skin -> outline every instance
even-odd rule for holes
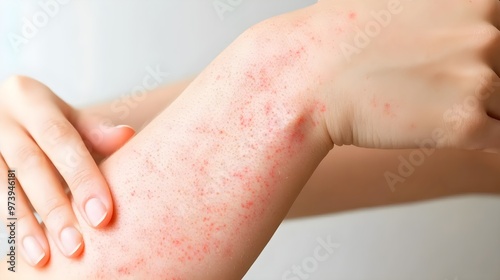
[[[270,72],[269,78],[257,81],[253,76],[261,73],[263,64],[271,61],[253,62],[253,56],[232,59],[239,49],[247,46],[245,36],[256,36],[248,33],[203,73],[189,87],[175,102],[138,135],[101,165],[101,170],[112,188],[115,205],[115,217],[106,229],[96,231],[82,225],[83,235],[87,238],[86,247],[79,262],[70,262],[54,251],[50,263],[36,273],[41,277],[63,277],[76,278],[83,275],[91,279],[128,278],[140,278],[193,279],[240,278],[251,264],[286,214],[287,210],[314,169],[332,146],[323,121],[321,101],[305,96],[304,84],[289,85],[283,82],[295,79],[295,69],[279,69],[281,74]],[[249,65],[241,74],[220,85],[208,85],[210,80],[228,80],[226,68]],[[21,264],[18,275],[35,272]],[[217,264],[233,259],[235,265],[221,266]],[[274,92],[286,85],[289,91]],[[123,251],[134,258],[123,259]],[[201,106],[190,106],[195,100]],[[150,250],[152,239],[156,245]],[[106,250],[112,246],[120,250]],[[212,112],[216,105],[219,113]],[[154,238],[139,238],[147,235]],[[281,76],[280,80],[270,77]],[[137,211],[146,213],[138,216]],[[130,242],[130,237],[138,242]]]
[[[500,194],[500,178],[496,175],[500,167],[500,157],[494,154],[470,151],[454,150],[436,150],[431,156],[427,157],[422,165],[416,168],[416,172],[403,182],[396,184],[392,190],[383,174],[388,171],[396,172],[401,163],[400,157],[408,159],[412,153],[419,149],[395,150],[361,149],[353,146],[342,146],[330,151],[307,182],[287,214],[287,218],[294,218],[346,211],[362,208],[399,204],[459,195],[477,194],[494,195]],[[116,123],[124,122],[138,131],[156,115],[160,112],[163,106],[167,107],[179,96],[193,80],[187,79],[173,84],[161,87],[149,93],[147,99],[139,104],[138,108],[132,111],[128,118],[124,119],[121,114],[114,113],[109,109],[112,103],[99,104],[82,110],[86,113]]]
[[[124,144],[135,133],[131,127],[114,127],[98,128],[96,119],[81,114],[58,98],[52,91],[39,82],[26,77],[18,76],[9,79],[0,86],[0,131],[9,131],[9,137],[0,137],[0,169],[4,175],[9,167],[15,168],[17,172],[17,186],[19,191],[16,198],[16,213],[19,225],[18,235],[22,254],[31,265],[42,266],[50,259],[49,244],[41,226],[33,214],[33,209],[39,213],[49,233],[56,242],[57,248],[68,257],[77,257],[83,250],[84,244],[75,215],[65,190],[68,186],[74,197],[79,212],[83,214],[86,223],[96,228],[104,226],[112,219],[113,203],[107,182],[99,170],[94,158],[107,156]],[[0,196],[3,201],[7,201],[7,189],[1,189]],[[95,131],[99,131],[100,139],[96,141],[93,136]],[[0,215],[5,222],[7,213],[3,210]],[[31,251],[25,250],[25,244],[31,245]]]
[[[442,122],[432,118],[420,120],[423,127],[410,134],[386,133],[382,127],[392,124],[399,129],[407,121],[416,121],[420,107],[410,108],[399,100],[391,101],[393,85],[384,84],[385,76],[374,81],[375,99],[394,108],[408,109],[403,120],[388,120],[376,110],[362,110],[352,107],[357,98],[344,94],[342,83],[359,79],[351,68],[335,64],[339,57],[326,55],[326,47],[317,43],[329,38],[327,21],[332,16],[322,17],[321,13],[330,7],[328,3],[316,10],[309,9],[257,26],[240,38],[197,78],[179,99],[122,149],[106,161],[101,168],[113,191],[117,212],[110,228],[98,233],[81,228],[93,245],[87,246],[80,262],[68,263],[54,255],[54,261],[66,269],[56,270],[51,262],[46,269],[38,271],[40,276],[124,277],[159,276],[170,278],[209,279],[241,277],[267,241],[305,182],[333,144],[355,143],[361,146],[401,148],[412,145],[409,136],[423,137]],[[474,138],[470,130],[458,132],[450,130],[444,133],[453,141],[440,141],[436,146],[488,149],[497,149],[488,137],[483,141]],[[434,113],[440,113],[471,91],[461,88],[473,84],[474,76],[467,76],[466,84],[445,83],[443,103],[437,102]],[[428,77],[415,75],[412,71],[395,75],[405,83],[411,78],[420,80],[430,91],[436,87]],[[442,64],[444,58],[458,57],[444,53],[444,57],[433,58],[420,67],[443,70],[455,63]],[[476,121],[465,124],[484,135],[490,133],[495,125],[475,127]],[[104,249],[111,246],[129,253],[134,260]],[[376,58],[377,47],[363,53],[368,62]],[[481,45],[461,49],[466,54],[484,51]],[[271,40],[268,30],[283,32],[286,36]],[[484,61],[476,58],[470,66],[480,69]],[[447,23],[456,23],[456,10],[452,10]],[[489,103],[484,99],[484,104],[473,113],[485,112]],[[138,209],[147,209],[148,215],[134,216]],[[155,240],[153,252],[144,252],[144,248],[151,248],[151,240]],[[415,98],[416,92],[407,91],[408,98]],[[340,89],[330,92],[332,84],[337,84]],[[345,14],[350,18],[350,7],[346,4]],[[315,30],[320,39],[310,35],[310,30]],[[351,116],[371,120],[368,124]],[[341,100],[345,106],[332,109]],[[181,246],[176,250],[164,250],[176,245]],[[188,228],[179,226],[193,220]],[[313,20],[304,15],[320,15]],[[485,19],[472,13],[474,20]],[[367,129],[365,125],[373,125],[376,130]],[[469,60],[457,60],[461,63],[470,64]],[[130,245],[130,238],[139,242]],[[304,80],[303,76],[319,78]],[[368,13],[369,8],[355,18]],[[381,64],[381,74],[387,65]],[[155,234],[146,230],[156,228]],[[147,234],[154,237],[140,239]]]

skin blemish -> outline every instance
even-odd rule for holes
[[[131,180],[129,185],[136,186],[121,196],[117,193],[115,218],[119,220],[118,226],[102,229],[99,234],[104,235],[95,251],[88,253],[96,256],[92,267],[111,267],[118,278],[125,278],[138,272],[155,270],[153,278],[171,279],[183,273],[185,267],[205,266],[207,261],[222,256],[229,258],[239,257],[242,241],[250,239],[251,229],[259,229],[255,221],[271,215],[271,199],[280,192],[284,180],[293,175],[288,168],[290,161],[303,153],[314,126],[326,110],[326,106],[307,92],[305,86],[289,83],[295,72],[288,69],[302,67],[302,60],[307,54],[307,48],[302,43],[267,56],[268,62],[245,64],[245,69],[237,73],[237,80],[233,85],[236,93],[220,92],[231,97],[213,106],[220,110],[205,111],[193,108],[193,119],[183,119],[181,125],[175,126],[181,120],[167,122],[169,135],[152,133],[155,147],[149,149],[140,147],[135,159],[122,158],[118,161],[129,168],[110,182],[118,188],[124,186],[124,180]],[[109,257],[115,251],[136,256],[136,262],[126,262],[118,255],[113,259]],[[228,75],[225,70],[214,74],[210,79],[225,81]],[[297,100],[302,101],[304,96],[311,99],[305,104],[297,105]],[[112,239],[118,229],[125,238]],[[169,259],[160,268],[156,265],[163,259]],[[291,92],[302,92],[300,98]],[[153,242],[149,239],[143,236],[154,236]],[[166,128],[159,125],[155,129],[161,130]],[[161,146],[163,137],[167,140]],[[139,172],[137,166],[143,167]]]
[[[242,208],[248,209],[253,208],[251,207],[255,204],[254,203],[253,201],[248,201],[246,202],[241,204]]]
[[[301,117],[296,121],[295,126],[295,127],[292,134],[291,133],[290,140],[292,142],[301,143],[303,142],[305,138],[305,134],[304,132],[306,124],[306,120],[305,117]]]
[[[393,105],[389,103],[385,102],[387,103],[384,103],[383,110],[383,114],[390,117],[395,117],[396,115],[394,111]]]
[[[341,34],[344,33],[344,29],[341,27],[336,27],[335,30],[336,35],[337,34]]]
[[[393,114],[392,113],[391,108],[391,104],[389,103],[384,103],[384,114],[389,115]]]
[[[350,12],[348,15],[349,19],[354,20],[356,19],[357,15],[355,12]]]

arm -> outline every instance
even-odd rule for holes
[[[385,150],[363,149],[346,146],[337,148],[329,153],[314,172],[290,210],[287,216],[289,218],[343,211],[360,208],[389,205],[444,197],[455,195],[479,193],[492,194],[500,194],[500,178],[495,174],[500,166],[500,159],[497,155],[466,151],[450,150],[438,150],[424,160],[423,165],[415,167],[416,171],[403,182],[398,182],[392,190],[384,175],[387,172],[398,173],[398,168],[402,163],[399,156],[408,159],[413,150]],[[111,118],[114,123],[124,122],[139,131],[141,124],[146,123],[161,111],[160,106],[168,106],[176,99],[192,80],[187,79],[157,89],[149,93],[146,100],[138,104],[137,108],[131,111],[129,117],[125,119],[119,114],[115,113],[110,109],[116,101],[83,109],[84,112],[101,115],[105,118]]]
[[[247,33],[228,49],[193,82],[179,99],[126,146],[101,166],[115,196],[117,213],[110,228],[99,232],[86,232],[89,242],[81,261],[70,263],[55,256],[47,269],[39,271],[39,276],[104,278],[158,276],[170,278],[240,278],[271,235],[309,175],[332,145],[331,138],[339,144],[355,143],[361,146],[400,148],[410,146],[415,137],[424,137],[442,122],[435,117],[470,93],[466,88],[476,83],[472,75],[461,79],[464,83],[460,86],[453,82],[460,76],[451,70],[460,57],[477,57],[478,52],[485,51],[482,47],[464,45],[464,54],[450,51],[449,46],[455,47],[463,40],[448,38],[440,49],[440,55],[423,60],[407,60],[421,54],[421,48],[408,47],[403,53],[385,53],[374,44],[359,57],[367,60],[360,66],[356,63],[335,67],[335,61],[341,58],[328,54],[331,22],[338,7],[321,7],[305,19],[300,12],[276,19]],[[376,99],[390,99],[403,117],[397,120],[384,117],[378,109],[367,110],[360,88],[368,82],[353,84],[365,78],[363,70],[374,71],[371,84]],[[454,141],[436,143],[439,147],[488,148],[497,146],[483,141],[472,141],[470,130],[460,132],[448,131],[444,135]],[[438,21],[446,30],[459,24],[465,3],[457,3],[458,9],[446,14],[449,18]],[[442,97],[433,106],[433,115],[420,119],[424,101],[421,92]],[[403,37],[420,24],[410,21],[408,30],[392,23],[392,31]],[[411,33],[428,45],[439,45],[435,38],[428,38],[426,32]],[[437,72],[454,78],[437,83],[426,73]],[[439,14],[434,1],[419,1],[417,8],[427,8]],[[420,126],[411,133],[403,133],[406,122],[417,121]],[[401,94],[395,82],[408,85],[403,97],[408,103],[396,97]],[[324,34],[318,37],[308,32],[313,27],[323,26]],[[484,136],[485,130],[481,129],[466,121],[466,125]],[[483,60],[465,59],[475,67]],[[349,15],[349,4],[345,3],[342,16]],[[365,16],[377,5],[363,10]],[[389,134],[385,127],[398,127]],[[353,94],[342,94],[350,88]],[[325,13],[324,21],[316,21]],[[386,71],[395,67],[400,71]],[[476,113],[484,113],[482,106]],[[359,119],[351,119],[354,113]],[[349,39],[339,36],[335,39]]]
[[[294,46],[282,41],[262,46],[259,40],[266,27],[246,34],[228,49],[191,84],[181,97],[124,147],[100,166],[111,187],[115,204],[115,215],[108,228],[96,232],[82,225],[82,232],[87,242],[81,261],[71,262],[55,254],[45,269],[35,271],[21,264],[19,268],[20,273],[8,275],[22,278],[38,272],[38,278],[122,278],[131,277],[140,278],[197,279],[234,279],[242,276],[257,256],[285,215],[299,191],[320,161],[332,146],[316,100],[305,94],[305,83],[294,82],[304,74],[294,67],[275,68],[273,57]],[[252,75],[259,75],[268,68],[265,85],[256,82]],[[243,55],[242,48],[250,48],[258,51],[259,55]],[[0,273],[6,273],[4,261]],[[288,90],[273,91],[288,87]]]
[[[334,148],[317,168],[294,203],[287,216],[289,218],[330,213],[362,208],[391,205],[465,194],[500,194],[500,178],[497,173],[500,168],[500,159],[499,155],[477,152],[453,150],[437,150],[431,155],[419,166],[413,165],[415,170],[409,177],[403,177],[405,182],[398,182],[392,190],[384,175],[387,171],[399,174],[398,168],[403,164],[401,158],[408,160],[414,150],[384,150],[362,149],[350,146]]]

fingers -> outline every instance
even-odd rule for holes
[[[126,125],[113,126],[104,119],[81,113],[76,113],[73,120],[71,120],[77,130],[82,136],[90,145],[90,149],[104,156],[108,156],[114,152],[122,146],[135,134],[135,130],[131,127]]]
[[[103,143],[107,143],[102,145],[101,153],[104,155],[109,155],[114,152],[121,147],[128,141],[130,140],[135,133],[135,131],[132,127],[125,125],[120,125],[113,128],[110,132],[105,135],[105,139]]]
[[[494,72],[498,75],[500,75],[500,30],[490,25],[484,25],[482,28],[478,29],[479,36],[476,39],[477,42],[483,42],[483,46],[486,60],[488,65],[490,65]]]
[[[0,138],[0,150],[5,160],[6,164],[17,169],[17,178],[27,196],[31,199],[31,203],[35,209],[40,215],[53,239],[63,254],[69,257],[76,256],[80,254],[83,248],[83,240],[81,235],[77,228],[77,221],[73,213],[70,202],[58,177],[54,168],[44,153],[32,139],[20,127],[11,122],[0,124],[0,130],[5,131],[9,131],[9,137],[4,137]],[[28,217],[30,226],[33,222],[27,213],[24,217]],[[33,239],[27,239],[29,244],[33,245]],[[24,205],[30,205],[26,200]],[[43,234],[38,231],[37,234]],[[48,254],[48,250],[44,251]]]
[[[46,264],[50,257],[50,248],[42,228],[35,217],[26,196],[15,177],[8,177],[8,175],[17,175],[14,173],[10,173],[6,164],[2,156],[0,154],[0,180],[5,187],[1,189],[0,194],[1,201],[5,201],[7,204],[4,211],[0,211],[0,218],[6,222],[7,227],[11,222],[15,224],[15,228],[17,231],[16,237],[23,256],[27,262],[33,266],[40,267]],[[10,211],[8,207],[12,207]]]
[[[34,107],[32,113],[22,119],[22,124],[31,134],[37,145],[41,148],[64,179],[72,193],[75,202],[82,215],[86,220],[88,224],[94,227],[100,227],[105,225],[110,221],[112,214],[112,201],[108,186],[97,165],[78,132],[69,121],[67,117],[60,111],[56,104],[48,102],[42,106]],[[43,116],[42,118],[34,116]]]

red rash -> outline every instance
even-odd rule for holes
[[[91,266],[118,267],[112,276],[118,278],[135,274],[153,267],[162,267],[161,271],[155,271],[153,275],[161,275],[165,279],[177,279],[182,267],[207,265],[203,261],[209,256],[235,257],[236,251],[232,244],[239,243],[253,233],[247,229],[255,225],[254,221],[268,216],[270,202],[280,183],[291,174],[286,165],[297,153],[304,150],[309,130],[318,124],[319,116],[326,111],[326,106],[309,94],[307,89],[296,89],[295,85],[285,82],[295,80],[286,76],[289,68],[296,67],[308,54],[305,47],[300,45],[285,52],[272,56],[270,63],[259,63],[249,64],[246,70],[239,73],[227,73],[222,70],[210,76],[212,80],[234,80],[224,75],[240,77],[234,88],[245,92],[225,93],[229,96],[223,103],[217,104],[221,110],[204,111],[192,109],[197,112],[196,118],[177,125],[168,124],[168,133],[176,136],[158,146],[133,148],[128,151],[135,158],[123,158],[125,173],[110,179],[118,189],[125,183],[136,187],[128,191],[129,196],[116,197],[116,210],[111,227],[101,230],[102,238],[93,241],[95,250],[115,252],[137,256],[137,260],[125,262],[118,256],[106,258],[95,257]],[[307,104],[297,104],[296,94],[298,90],[304,91],[304,95],[310,96]],[[113,233],[121,229],[120,235],[134,237],[138,240],[112,239]],[[171,260],[167,266],[156,263],[166,259]],[[186,201],[175,206],[170,205],[172,201]],[[159,134],[150,133],[154,139],[161,139]],[[109,250],[110,246],[120,249]],[[137,166],[142,166],[138,173]],[[153,228],[154,232],[146,230]]]

